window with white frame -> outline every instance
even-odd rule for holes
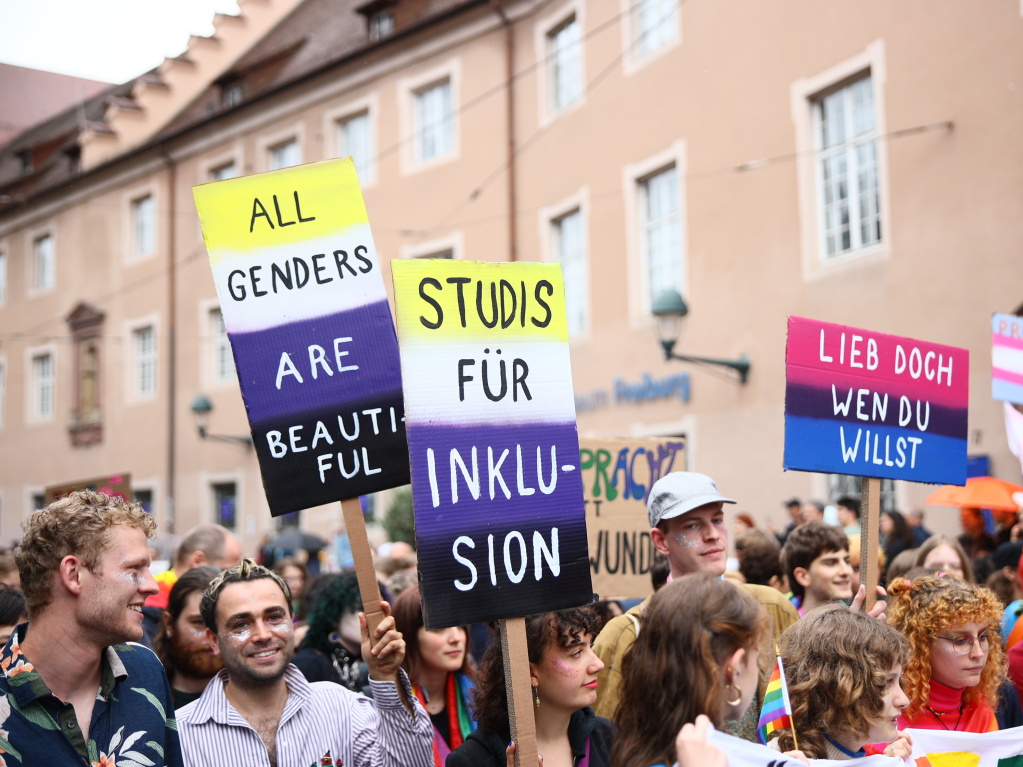
[[[34,419],[38,421],[52,420],[54,413],[54,396],[55,382],[54,359],[53,354],[49,352],[44,352],[32,356],[31,362],[32,378],[32,414]]]
[[[833,504],[843,497],[848,496],[861,500],[863,478],[849,475],[827,474],[829,490],[828,501]],[[879,504],[881,512],[897,510],[897,493],[895,480],[884,478],[880,480],[880,491]]]
[[[374,151],[371,117],[368,109],[338,120],[338,156],[352,156],[357,173],[361,179],[367,179],[371,177]]]
[[[133,493],[134,501],[140,505],[146,513],[152,513],[154,506],[154,491],[150,488],[146,488],[132,487]]]
[[[134,255],[146,255],[152,253],[155,248],[155,204],[154,197],[150,194],[138,198],[131,201],[132,229],[132,250]]]
[[[233,381],[236,375],[232,351],[221,309],[210,310],[209,317],[210,334],[212,341],[212,368],[214,380],[218,382]]]
[[[8,261],[6,253],[0,250],[0,305],[5,304],[7,299],[8,269]]]
[[[134,354],[134,391],[137,396],[146,397],[154,395],[156,391],[157,373],[156,339],[154,326],[145,326],[137,328],[132,331],[132,339]]]
[[[42,291],[52,288],[55,282],[55,250],[54,239],[51,234],[45,234],[34,239],[32,249],[32,287],[34,291]]]
[[[632,7],[633,53],[640,58],[647,56],[674,42],[677,36],[677,20],[676,16],[677,0],[638,0]]]
[[[450,248],[416,255],[412,258],[421,259],[445,259],[450,260],[454,258],[454,251]]]
[[[300,164],[301,160],[298,141],[293,138],[270,147],[268,150],[268,162],[269,170],[275,170]]]
[[[233,160],[215,167],[210,170],[210,181],[218,181],[234,178],[238,176],[237,165]]]
[[[368,25],[369,37],[371,41],[377,41],[391,34],[394,30],[394,16],[389,10],[385,10],[372,14],[368,21]]]
[[[639,202],[640,242],[646,281],[646,298],[648,307],[657,294],[665,290],[673,289],[683,293],[683,274],[681,232],[681,212],[679,178],[676,166],[672,165],[639,180]]]
[[[556,261],[561,264],[564,284],[568,330],[570,338],[576,337],[584,332],[586,326],[588,309],[586,300],[587,290],[587,282],[581,210],[576,209],[551,221],[553,255]]]
[[[214,508],[214,519],[216,523],[230,530],[235,530],[237,523],[237,485],[233,482],[220,482],[211,484],[212,499]]]
[[[547,33],[548,83],[551,111],[558,111],[567,107],[580,98],[582,94],[582,74],[581,61],[582,51],[580,25],[576,16],[572,16]]]
[[[416,161],[424,162],[450,155],[454,150],[454,128],[452,108],[452,88],[450,79],[446,79],[414,91],[415,141]]]
[[[880,242],[882,234],[880,210],[877,144],[877,124],[872,80],[870,74],[814,99],[815,133],[817,156],[816,166],[822,250],[825,257],[832,257],[872,246]]]

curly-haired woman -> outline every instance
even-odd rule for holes
[[[909,653],[909,643],[900,633],[884,622],[834,603],[816,608],[782,634],[780,647],[785,669],[799,749],[806,756],[813,759],[848,760],[877,753],[908,758],[912,749],[910,737],[897,731],[897,718],[910,702],[900,686],[900,678]],[[787,729],[769,745],[788,752],[795,747],[792,731]]]
[[[999,729],[995,714],[998,703],[998,689],[1005,678],[1003,649],[1000,634],[1001,603],[991,591],[954,577],[939,574],[921,576],[912,581],[897,579],[889,585],[888,621],[910,641],[910,657],[903,674],[903,686],[911,702],[899,720],[899,726],[953,731],[986,732]]]
[[[587,765],[591,767],[610,767],[611,726],[609,721],[594,714],[591,708],[597,697],[597,674],[604,666],[591,647],[599,619],[593,608],[583,607],[529,616],[525,619],[530,678],[534,691],[536,743],[546,765]],[[462,746],[451,752],[446,762],[446,767],[505,767],[512,752],[502,649],[499,642],[491,642],[481,662],[473,703],[474,714],[480,726],[468,736]]]

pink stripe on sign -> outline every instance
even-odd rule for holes
[[[968,399],[969,352],[964,349],[793,316],[789,318],[786,357],[788,376],[795,369],[816,369],[836,375],[867,377],[878,387],[916,397],[955,402],[965,407]]]
[[[1001,335],[997,333],[993,333],[992,340],[993,346],[998,347],[1006,347],[1021,350],[1023,350],[1023,339],[1015,338],[1005,335]]]
[[[928,401],[934,404],[957,408],[966,407],[966,403],[955,391],[935,389],[933,382],[923,381],[923,385],[907,377],[905,381],[894,382],[877,378],[869,372],[864,375],[843,371],[839,372],[806,367],[786,365],[786,377],[788,385],[806,386],[830,391],[832,384],[843,394],[850,388],[857,389],[861,388],[895,397],[904,396],[914,400],[919,399]]]
[[[994,379],[1013,383],[1023,385],[1023,374],[1018,373],[1004,369],[998,368],[993,368],[992,375]]]

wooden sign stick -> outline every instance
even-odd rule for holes
[[[533,699],[530,681],[529,663],[524,618],[513,618],[499,621],[511,737],[515,744],[515,767],[531,767],[538,763]]]
[[[355,564],[358,582],[369,629],[371,636],[384,617],[380,607],[381,596],[360,502],[358,498],[351,498],[340,501]]]
[[[866,588],[866,599],[863,610],[869,611],[877,601],[877,587],[879,580],[878,555],[879,547],[880,482],[878,478],[864,477],[862,481],[862,490],[860,524],[861,523],[860,581]]]

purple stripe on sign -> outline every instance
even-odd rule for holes
[[[584,502],[579,461],[578,435],[575,423],[556,424],[544,423],[503,426],[477,426],[428,425],[412,422],[407,427],[413,482],[417,535],[421,544],[440,539],[446,540],[464,530],[464,516],[484,513],[500,519],[503,526],[510,523],[570,524],[585,527]]]
[[[897,399],[899,395],[913,399],[926,399],[932,403],[952,407],[965,407],[966,401],[958,390],[945,386],[935,386],[925,380],[914,382],[907,373],[905,380],[893,381],[873,376],[869,372],[865,374],[844,370],[835,370],[787,365],[786,372],[786,379],[789,385],[830,390],[833,383],[843,397],[850,389],[856,390],[865,389],[882,395],[886,393]]]
[[[230,334],[239,379],[250,422],[256,422],[297,412],[330,407],[344,410],[343,403],[353,400],[364,401],[375,393],[401,390],[401,381],[397,341],[387,301],[381,301],[369,305],[309,320],[280,325],[262,331]]]
[[[794,383],[790,380],[786,388],[786,415],[806,417],[861,425],[880,424],[963,439],[967,436],[968,412],[966,408],[947,407],[925,400],[916,400],[909,397],[870,391],[838,385],[834,389],[803,386]]]

